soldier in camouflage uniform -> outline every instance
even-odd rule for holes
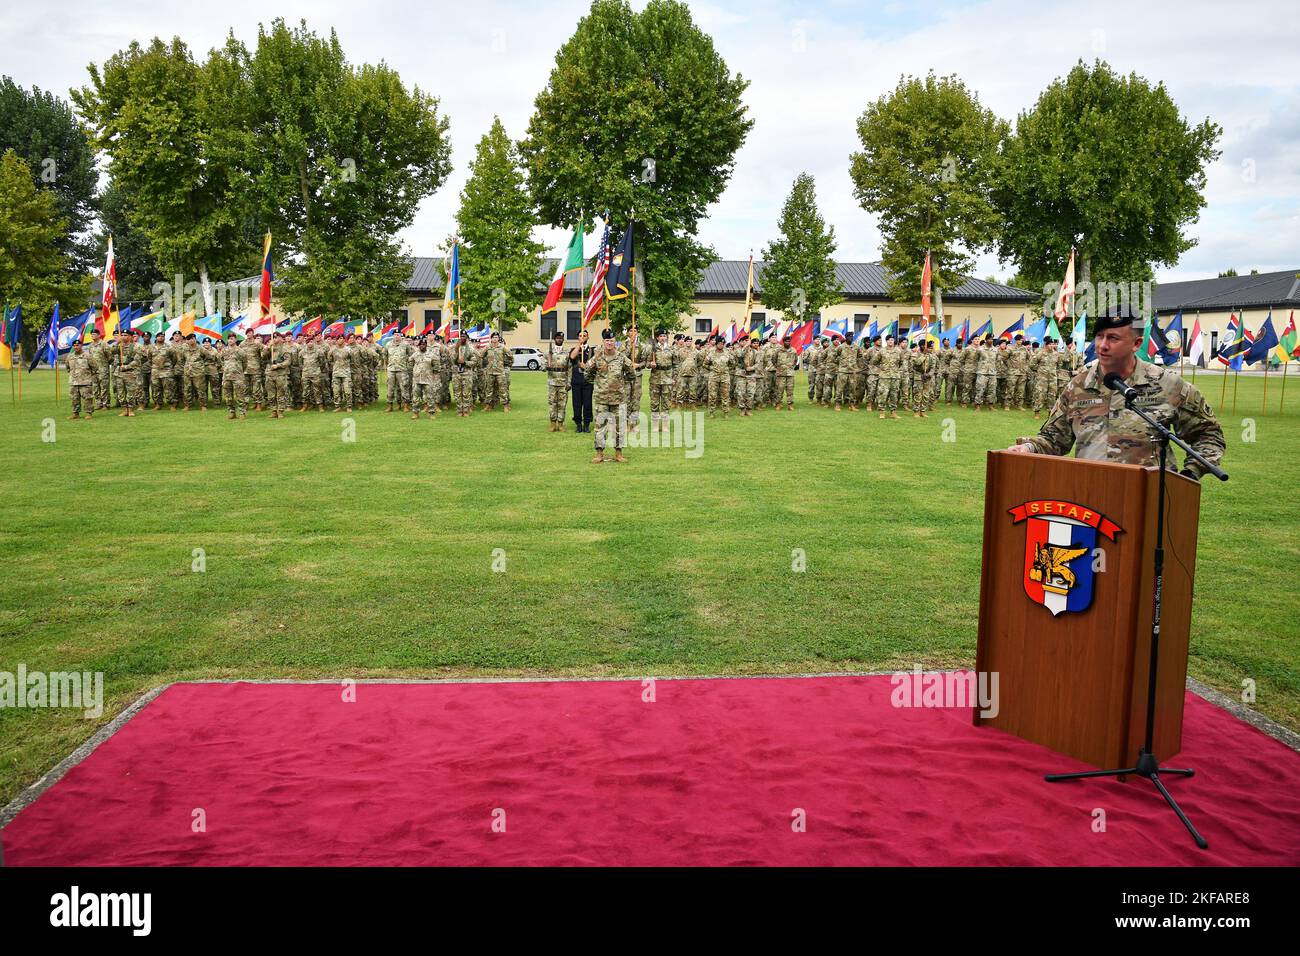
[[[70,420],[80,419],[83,406],[88,420],[92,418],[96,403],[94,395],[96,380],[95,373],[92,367],[90,351],[83,348],[82,341],[78,337],[66,359],[69,379],[69,395],[72,413]]]
[[[400,332],[394,332],[386,347],[387,404],[386,413],[393,413],[395,404],[398,410],[409,410],[411,397],[406,391],[405,370],[411,363],[410,345]]]
[[[302,408],[306,410],[314,405],[318,411],[324,411],[325,395],[322,382],[324,377],[323,356],[325,348],[319,337],[312,334],[303,345],[301,354]]]
[[[706,351],[703,356],[703,369],[707,379],[708,401],[708,417],[713,418],[720,406],[724,417],[728,416],[730,401],[730,379],[733,362],[732,355],[726,350],[724,341],[720,338],[715,338],[713,348]]]
[[[996,343],[995,353],[996,357],[996,378],[997,384],[994,404],[1002,404],[1005,411],[1008,405],[1007,384],[1009,362],[1008,341],[1000,338]]]
[[[273,333],[268,354],[269,358],[267,368],[268,406],[272,410],[271,418],[284,419],[284,411],[293,403],[290,391],[290,369],[293,362],[293,351],[281,333]]]
[[[1063,391],[1082,365],[1082,357],[1078,353],[1073,341],[1066,343],[1065,350],[1058,355],[1058,394]]]
[[[834,402],[838,373],[839,356],[837,347],[828,338],[823,340],[825,349],[819,359],[819,379],[818,402],[824,407],[830,407]]]
[[[680,406],[694,405],[696,368],[698,358],[694,340],[687,338],[681,344],[677,373],[676,403]]]
[[[798,354],[792,346],[791,337],[788,333],[783,339],[780,347],[775,350],[773,358],[776,385],[773,394],[773,409],[779,409],[781,402],[786,402],[786,411],[794,411],[793,391]]]
[[[980,347],[978,342],[971,342],[963,352],[961,358],[962,362],[960,371],[959,394],[962,407],[967,407],[973,403],[978,366],[982,349]]]
[[[332,369],[332,390],[335,412],[342,411],[345,405],[348,412],[352,410],[353,397],[352,388],[352,348],[349,336],[346,340],[336,338],[331,349]]]
[[[1018,409],[1023,407],[1025,400],[1025,385],[1030,356],[1022,334],[1016,333],[1015,344],[1008,350],[1007,365],[1007,390],[1005,408],[1010,405]]]
[[[119,378],[123,392],[122,401],[124,410],[119,413],[119,417],[135,417],[134,408],[139,406],[141,402],[139,391],[139,363],[142,357],[137,350],[135,330],[127,330],[118,334],[118,347],[115,351]]]
[[[807,377],[808,385],[808,398],[809,402],[813,401],[817,391],[817,385],[819,372],[818,367],[821,354],[819,348],[809,347],[803,354],[803,362]]]
[[[102,340],[102,336],[97,328],[91,331],[92,340],[89,347],[85,350],[90,367],[93,380],[92,388],[95,408],[107,409],[110,401],[110,379],[111,359],[108,346]]]
[[[245,390],[246,402],[253,404],[255,410],[262,410],[265,400],[262,376],[262,372],[266,351],[258,336],[249,333],[239,347],[245,357]]]
[[[636,432],[639,428],[640,410],[643,388],[642,376],[651,361],[652,346],[644,342],[633,326],[628,328],[628,337],[623,344],[622,349],[632,362],[633,378],[628,387],[627,407],[626,415],[629,429]]]
[[[865,358],[866,366],[866,385],[863,402],[874,409],[879,379],[879,373],[883,352],[882,337],[878,335],[873,337]]]
[[[853,379],[856,369],[856,357],[855,348],[847,340],[837,343],[836,350],[838,354],[834,409],[839,412],[844,404],[851,404],[852,398]]]
[[[748,344],[740,349],[736,359],[736,385],[738,393],[737,402],[741,417],[749,417],[752,413],[757,391],[757,380],[762,364],[761,347],[756,339],[747,339]]]
[[[1199,390],[1172,370],[1137,360],[1143,330],[1135,325],[1135,316],[1123,305],[1098,321],[1095,332],[1096,362],[1076,373],[1056,402],[1038,435],[1022,437],[1008,450],[1020,453],[1067,455],[1073,447],[1077,458],[1150,466],[1159,466],[1160,442],[1136,413],[1128,408],[1122,393],[1105,386],[1104,377],[1112,372],[1121,376],[1138,395],[1135,405],[1173,431],[1215,466],[1221,461],[1226,446],[1222,428]],[[1189,457],[1180,472],[1198,481],[1204,468]],[[1172,470],[1178,467],[1172,452],[1168,462]]]
[[[247,351],[230,343],[222,354],[222,381],[223,397],[228,409],[228,419],[234,420],[237,412],[240,419],[246,418],[247,408]]]
[[[975,367],[976,379],[973,397],[973,403],[976,410],[981,411],[993,405],[996,400],[997,370],[997,354],[992,345],[991,340],[986,337],[975,350],[976,354]]]
[[[455,394],[458,410],[458,417],[466,417],[472,413],[474,401],[475,375],[479,361],[480,352],[464,333],[457,340],[455,359]]]
[[[195,335],[191,333],[185,337],[183,348],[183,375],[185,410],[190,410],[196,402],[202,410],[206,410],[206,365]]]
[[[205,387],[210,396],[214,407],[219,407],[222,401],[221,378],[221,367],[220,354],[216,343],[206,338],[201,349],[204,369]],[[222,341],[221,348],[225,347]]]
[[[923,417],[926,410],[926,401],[929,394],[935,361],[933,353],[924,348],[927,343],[922,343],[921,347],[910,351],[909,357],[910,375],[913,383],[911,408],[915,417]]]
[[[960,372],[964,359],[964,339],[958,339],[950,357],[945,370],[944,387],[944,396],[945,404],[951,405],[956,401],[960,402]]]
[[[893,337],[889,336],[881,353],[879,367],[876,399],[875,403],[881,419],[886,417],[886,411],[890,412],[890,417],[898,419],[897,413],[900,375],[905,355],[904,350],[897,346]]]
[[[419,419],[422,405],[431,420],[436,417],[436,408],[438,372],[442,363],[442,355],[436,344],[431,349],[426,337],[421,337],[418,342],[416,351],[412,358],[412,374],[413,390],[411,403],[413,410],[412,419]]]
[[[484,394],[487,410],[493,410],[497,403],[501,402],[503,412],[509,412],[508,370],[513,360],[511,350],[504,345],[499,332],[491,332],[489,345],[483,352],[481,357],[485,373],[485,389]]]
[[[565,410],[569,388],[569,350],[563,346],[564,334],[557,330],[554,334],[546,355],[547,388],[550,419],[550,432],[564,431]]]
[[[649,356],[651,419],[652,428],[665,433],[668,429],[669,418],[674,382],[673,378],[677,356],[677,351],[668,345],[667,329],[661,328],[657,330],[655,343]]]
[[[1032,402],[1035,419],[1039,418],[1044,407],[1050,408],[1056,397],[1057,385],[1058,355],[1052,337],[1046,337],[1043,346],[1036,355],[1034,363],[1031,367],[1032,381]]]
[[[632,359],[624,352],[619,350],[611,330],[604,329],[602,347],[582,368],[584,374],[593,385],[595,455],[591,462],[600,463],[605,460],[605,448],[610,437],[615,442],[615,462],[626,462],[623,452],[625,442],[626,402],[628,387],[634,376]]]

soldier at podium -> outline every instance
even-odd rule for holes
[[[1065,455],[1074,447],[1076,458],[1144,465],[1158,465],[1160,446],[1143,420],[1127,408],[1122,394],[1104,385],[1104,377],[1113,371],[1140,395],[1136,403],[1217,466],[1226,447],[1222,428],[1199,390],[1171,369],[1139,361],[1137,354],[1144,330],[1140,318],[1126,306],[1118,306],[1097,321],[1094,341],[1097,360],[1076,373],[1062,392],[1038,435],[1018,438],[1008,452]],[[1190,458],[1180,473],[1199,481],[1203,468]]]

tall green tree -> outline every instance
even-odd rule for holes
[[[127,210],[131,224],[148,237],[150,252],[165,275],[199,276],[206,311],[216,310],[211,278],[248,275],[261,249],[251,248],[242,225],[244,183],[222,148],[239,134],[240,115],[211,108],[211,92],[208,76],[179,37],[166,44],[156,37],[147,48],[135,42],[99,67],[89,65],[91,83],[71,95],[95,134],[97,146],[108,154],[110,175],[129,189],[131,201]]]
[[[749,82],[729,70],[709,36],[694,24],[688,6],[676,0],[652,0],[637,14],[626,0],[596,0],[571,37],[560,49],[546,87],[537,97],[527,136],[521,144],[531,194],[545,223],[568,230],[608,211],[617,230],[632,213],[636,220],[637,265],[647,290],[637,298],[638,315],[650,324],[678,327],[682,315],[692,313],[692,296],[702,274],[717,254],[696,240],[698,223],[722,193],[733,169],[736,154],[752,125],[741,97]],[[627,323],[631,303],[625,298],[611,305],[611,322],[620,327]]]
[[[334,32],[321,38],[302,22],[294,28],[277,19],[259,30],[256,48],[250,52],[232,36],[210,59],[215,109],[237,113],[242,129],[224,145],[246,178],[253,215],[261,228],[272,230],[283,267],[285,306],[317,310],[326,307],[316,291],[346,273],[349,288],[376,290],[344,298],[338,289],[329,298],[343,314],[383,316],[402,303],[404,291],[386,280],[403,254],[395,242],[396,234],[411,223],[421,201],[439,188],[451,170],[447,119],[438,113],[438,100],[415,87],[408,91],[397,73],[385,65],[350,65]]]
[[[844,291],[836,276],[834,254],[836,247],[833,227],[828,227],[817,208],[814,179],[809,173],[799,173],[784,204],[778,226],[781,236],[763,249],[762,298],[764,305],[783,312],[801,316],[808,312],[817,312],[841,300]]]
[[[94,267],[94,243],[90,235],[97,210],[96,197],[98,178],[91,139],[78,120],[70,104],[57,96],[34,87],[29,92],[6,76],[0,78],[0,154],[11,148],[28,166],[38,187],[51,191],[55,195],[58,214],[66,225],[59,247],[68,258],[71,277],[75,281]]]
[[[95,258],[97,271],[101,268],[106,256],[107,239],[111,236],[113,240],[119,300],[124,302],[137,301],[152,301],[156,296],[155,285],[167,281],[150,250],[149,238],[132,224],[130,213],[131,197],[128,188],[117,179],[110,179],[99,199],[101,228],[97,236]]]
[[[33,328],[40,323],[36,317],[47,315],[56,302],[79,311],[90,297],[89,274],[74,279],[63,244],[67,229],[54,191],[36,188],[30,167],[12,150],[5,150],[0,159],[0,302],[23,305]]]
[[[980,105],[978,98],[956,76],[938,78],[932,72],[925,78],[903,77],[893,92],[870,104],[856,123],[862,150],[851,155],[850,169],[855,195],[864,209],[878,216],[883,237],[882,262],[890,275],[890,293],[897,301],[915,301],[920,293],[920,279],[926,252],[931,252],[933,288],[939,317],[943,316],[942,290],[960,285],[974,268],[976,255],[994,246],[1002,224],[993,200],[1001,146],[1008,132],[1008,124]]]
[[[1100,60],[1089,67],[1081,61],[1064,78],[1056,80],[1042,93],[1034,107],[1018,116],[1015,133],[1007,142],[996,197],[1006,225],[998,247],[1002,260],[1015,262],[1022,274],[1042,284],[1061,281],[1071,247],[1077,248],[1081,284],[1096,275],[1104,282],[1150,281],[1155,263],[1171,266],[1195,243],[1183,231],[1204,206],[1205,168],[1220,155],[1215,146],[1222,130],[1208,119],[1192,127],[1180,114],[1165,88],[1132,74],[1123,78]]]
[[[460,289],[463,314],[474,322],[489,321],[502,330],[510,330],[540,303],[539,282],[545,248],[530,236],[536,221],[518,150],[507,134],[498,116],[478,144],[468,179],[461,193],[457,225],[462,244],[461,263],[462,282]]]

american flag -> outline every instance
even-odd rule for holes
[[[597,315],[602,307],[604,301],[605,287],[605,281],[610,262],[609,229],[608,219],[606,220],[592,280],[592,285],[583,317],[582,326],[585,330],[593,317]]]

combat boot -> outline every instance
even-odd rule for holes
[[[603,451],[597,451],[592,460],[592,463],[602,463],[605,461],[605,457]]]
[[[621,450],[616,450],[616,454],[613,460],[617,463],[626,463],[627,459],[623,455]]]

